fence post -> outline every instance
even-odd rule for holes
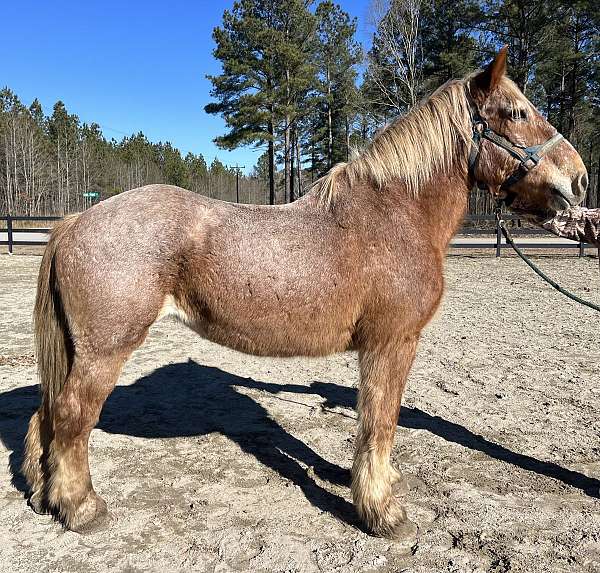
[[[8,250],[9,254],[13,254],[13,235],[12,218],[10,214],[8,214],[6,220],[7,220],[7,224],[8,246]]]
[[[585,253],[585,251],[584,242],[580,242],[579,245],[579,257],[584,257]]]
[[[497,219],[496,221],[496,256],[497,258],[501,256],[501,241],[502,235],[499,221]]]

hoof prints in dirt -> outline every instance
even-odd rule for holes
[[[513,260],[450,258],[444,307],[424,334],[399,421],[394,457],[410,487],[402,496],[409,518],[420,526],[417,540],[397,543],[368,536],[357,525],[348,487],[355,425],[356,361],[352,354],[320,360],[268,360],[240,355],[207,343],[172,322],[160,322],[126,368],[92,435],[91,464],[97,492],[109,503],[110,527],[87,538],[65,533],[47,517],[35,515],[24,502],[18,470],[27,422],[38,402],[31,342],[30,321],[38,257],[0,257],[0,273],[12,272],[11,265],[18,265],[19,288],[8,290],[0,284],[0,308],[6,309],[0,378],[0,452],[9,463],[0,464],[0,490],[3,518],[0,528],[0,567],[11,571],[66,570],[105,571],[107,562],[117,570],[359,571],[465,571],[590,572],[600,570],[598,437],[600,430],[595,389],[598,376],[597,326],[584,311],[558,302]],[[578,290],[589,284],[590,273],[597,273],[595,261],[546,259],[544,263]]]

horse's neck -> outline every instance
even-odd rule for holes
[[[417,200],[425,222],[426,228],[430,230],[431,240],[442,252],[446,250],[450,241],[459,228],[467,208],[469,190],[464,176],[458,175],[450,175],[443,178],[436,178],[421,188]]]
[[[334,203],[334,216],[341,227],[350,226],[358,220],[358,226],[365,223],[364,213],[372,209],[372,202],[385,202],[385,209],[378,211],[386,214],[383,218],[388,219],[390,211],[406,209],[406,212],[416,216],[415,224],[430,238],[431,243],[444,253],[451,239],[458,229],[466,210],[469,190],[466,180],[466,176],[457,169],[449,174],[432,178],[430,182],[423,185],[414,199],[408,199],[408,191],[403,183],[390,184],[383,193],[371,182],[358,182],[351,187],[347,185],[338,189]],[[314,192],[308,194],[296,203],[301,204],[308,204],[316,208],[320,203],[319,196]],[[413,203],[411,207],[407,209],[407,203]]]

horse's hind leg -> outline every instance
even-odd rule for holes
[[[352,472],[352,494],[358,513],[374,534],[388,537],[400,537],[409,529],[405,510],[395,498],[392,487],[400,474],[390,465],[390,456],[398,420],[402,397],[407,377],[415,355],[417,340],[416,336],[372,347],[366,346],[359,351],[361,378],[358,403],[359,425],[355,456]]]
[[[95,492],[92,485],[88,461],[88,442],[91,431],[97,423],[103,404],[115,385],[124,362],[130,352],[124,352],[105,356],[92,353],[88,355],[76,353],[71,371],[63,388],[53,404],[52,411],[53,437],[49,450],[48,463],[49,472],[48,495],[48,502],[52,510],[57,512],[67,528],[79,532],[86,532],[101,523],[107,512],[105,503]]]

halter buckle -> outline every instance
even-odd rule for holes
[[[501,226],[505,223],[504,219],[502,217],[502,208],[504,201],[504,199],[500,198],[495,199],[495,204],[494,213],[497,223]]]
[[[526,155],[521,161],[523,168],[528,171],[534,168],[538,165],[542,158],[537,152],[538,150],[538,145],[534,148],[528,148],[524,149]],[[529,165],[528,163],[532,163]]]
[[[481,118],[474,122],[473,125],[473,130],[474,134],[476,134],[480,137],[482,136],[485,131],[489,129],[489,125],[488,125],[487,121],[482,118]]]

